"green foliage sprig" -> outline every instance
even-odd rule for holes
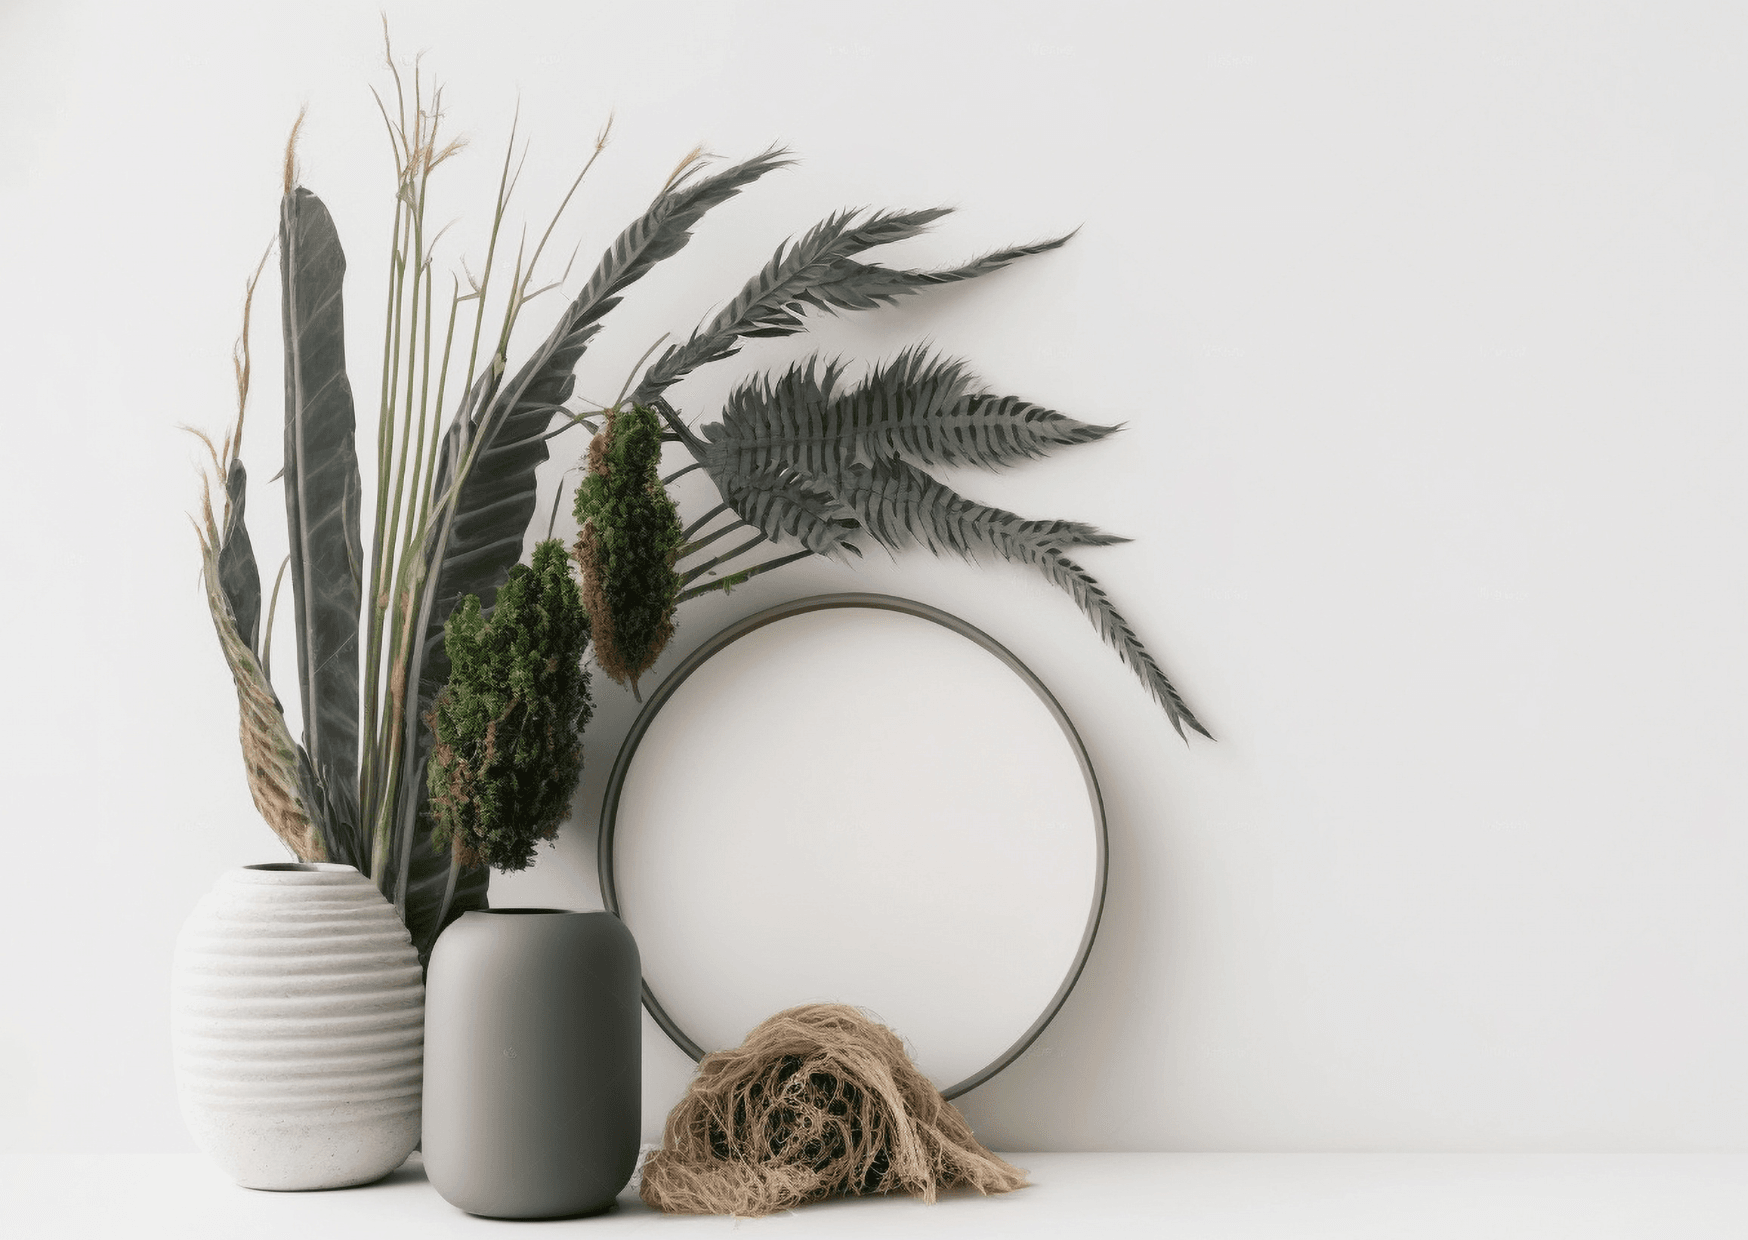
[[[483,616],[479,598],[468,595],[445,624],[445,647],[451,666],[450,678],[428,718],[436,736],[427,773],[435,846],[454,849],[462,867],[485,865],[504,871],[525,869],[532,861],[537,841],[552,839],[567,815],[584,760],[580,736],[592,713],[588,671],[582,663],[591,628],[561,540],[542,541],[534,553],[533,566],[514,565],[489,617]]]
[[[674,632],[673,615],[682,583],[673,566],[684,538],[677,511],[660,478],[663,425],[655,410],[637,405],[608,411],[600,432],[592,439],[587,457],[588,471],[576,494],[574,509],[580,532],[573,551],[584,575],[583,597],[592,620],[596,663],[616,682],[636,688],[637,679],[652,666]]]

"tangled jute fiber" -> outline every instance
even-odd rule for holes
[[[977,1141],[963,1116],[913,1064],[896,1034],[847,1005],[808,1005],[778,1013],[753,1030],[739,1049],[706,1055],[689,1090],[667,1119],[662,1145],[643,1165],[640,1192],[645,1203],[666,1213],[764,1215],[835,1195],[906,1192],[933,1203],[941,1189],[963,1185],[987,1194],[1025,1187],[1026,1173],[999,1158]]]

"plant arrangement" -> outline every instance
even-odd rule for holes
[[[707,212],[793,161],[776,147],[712,173],[698,150],[683,159],[644,213],[619,233],[536,349],[511,366],[510,337],[526,306],[569,276],[535,286],[548,241],[609,137],[606,128],[536,245],[499,243],[518,172],[513,132],[503,160],[483,267],[442,291],[427,223],[431,176],[463,147],[440,136],[441,92],[403,79],[390,56],[395,94],[378,102],[396,163],[367,555],[362,528],[365,497],[344,343],[344,252],[326,206],[296,179],[296,126],[286,151],[278,240],[285,378],[283,491],[290,550],[263,609],[261,577],[244,522],[247,478],[239,456],[249,385],[248,305],[237,353],[238,421],[211,456],[224,496],[217,514],[208,489],[199,526],[207,602],[238,692],[245,768],[256,806],[298,859],[350,863],[377,882],[426,954],[449,918],[485,904],[489,869],[522,869],[566,815],[582,761],[579,734],[591,714],[584,654],[633,693],[672,635],[678,605],[811,555],[851,562],[869,545],[1026,563],[1069,595],[1183,733],[1206,731],[1100,586],[1073,558],[1077,548],[1125,541],[1075,521],[1029,519],[964,497],[929,473],[934,467],[1006,468],[1115,431],[982,388],[964,363],[916,346],[850,382],[844,362],[812,356],[779,373],[747,377],[715,420],[694,429],[668,396],[694,370],[732,358],[747,339],[802,333],[812,316],[874,310],[1062,246],[1068,237],[996,250],[956,267],[919,271],[870,260],[868,251],[920,235],[947,210],[842,210],[778,247],[768,264],[681,343],[656,342],[610,406],[574,400],[575,371],[608,315],[641,277],[682,250]],[[538,501],[536,474],[556,437],[576,427],[591,435],[574,499],[580,591],[558,542],[548,538],[519,566]],[[273,618],[288,575],[303,741],[293,739],[270,675]],[[701,469],[721,502],[684,525],[667,487]],[[778,555],[729,569],[767,542]],[[664,474],[669,450],[690,459]]]

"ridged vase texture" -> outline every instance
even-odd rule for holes
[[[403,1163],[420,1140],[424,1009],[423,975],[407,929],[372,882],[351,866],[284,863],[240,868],[225,873],[188,918],[177,942],[173,972],[173,1045],[181,1111],[197,1145],[244,1187],[284,1191],[340,1188],[378,1180]]]

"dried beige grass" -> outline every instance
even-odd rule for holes
[[[307,116],[307,106],[301,108],[287,139],[283,161],[282,177],[284,194],[290,194],[295,186],[297,178],[295,151],[300,132]]]
[[[739,1049],[706,1055],[687,1094],[668,1116],[662,1146],[643,1165],[640,1193],[646,1204],[668,1213],[763,1215],[837,1195],[906,1192],[933,1203],[942,1189],[964,1185],[989,1195],[1026,1186],[1026,1174],[979,1144],[963,1116],[911,1062],[897,1034],[847,1005],[807,1005],[776,1014],[754,1030]]]
[[[693,147],[676,165],[664,183],[658,195],[668,192],[677,182],[683,179],[702,162],[711,157],[702,143]]]
[[[219,557],[222,546],[221,528],[228,528],[231,515],[228,490],[222,521],[213,511],[210,477],[202,471],[201,520],[195,523],[202,554],[202,581],[211,616],[238,694],[240,740],[251,797],[266,822],[301,862],[325,861],[326,845],[302,798],[299,751],[284,720],[282,709],[262,662],[243,638],[221,584]],[[184,426],[205,445],[221,487],[239,448],[250,383],[249,326],[253,296],[267,257],[266,253],[246,287],[242,330],[234,351],[238,406],[237,421],[225,438],[222,454],[205,432]],[[295,125],[285,154],[287,185],[292,175],[292,154],[298,129]],[[264,620],[269,646],[278,582]]]

